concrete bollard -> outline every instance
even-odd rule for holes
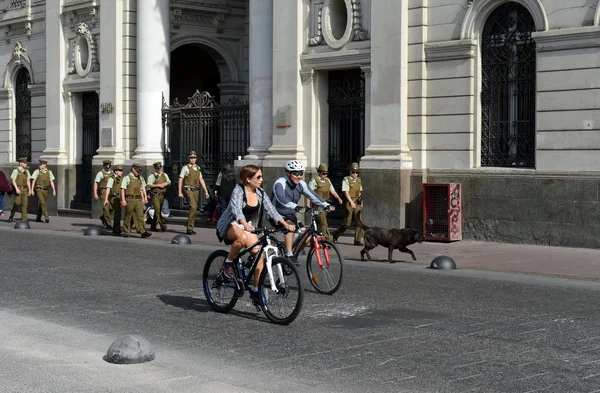
[[[30,226],[28,221],[17,221],[14,226],[14,229],[30,229]]]
[[[182,234],[177,234],[179,235],[174,236],[171,242],[173,244],[190,244],[192,243],[190,237],[186,235]]]
[[[140,336],[134,335],[128,335],[119,338],[112,343],[107,352],[105,359],[108,362],[116,364],[134,364],[147,362],[155,359],[155,352],[153,347],[147,340]]]
[[[89,227],[84,230],[84,236],[98,236],[102,235],[102,234],[101,230],[97,227]]]
[[[442,255],[437,257],[432,260],[430,267],[431,269],[448,270],[453,270],[457,269],[456,265],[454,261],[451,257]]]

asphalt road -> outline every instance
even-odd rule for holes
[[[214,248],[200,245],[179,246],[134,239],[106,237],[85,237],[78,233],[27,231],[0,228],[0,391],[5,392],[431,392],[600,392],[600,329],[598,299],[600,283],[469,270],[441,272],[410,264],[364,263],[347,260],[344,284],[334,296],[317,295],[308,283],[304,307],[298,319],[289,326],[273,325],[244,298],[229,315],[212,312],[205,302],[201,286],[202,262]],[[155,345],[156,361],[135,365],[112,365],[102,359],[111,343],[124,334],[139,334]]]

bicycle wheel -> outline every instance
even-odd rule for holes
[[[268,319],[277,324],[287,325],[296,319],[303,305],[304,293],[302,282],[295,266],[288,258],[276,257],[272,259],[272,265],[273,281],[269,280],[265,283],[268,273],[266,266],[263,269],[259,281],[259,293],[261,300],[261,308]],[[276,289],[276,291],[273,290],[272,282]]]
[[[343,276],[343,258],[335,245],[329,240],[319,240],[320,247],[317,249],[311,247],[307,257],[307,271],[309,280],[313,287],[320,293],[330,295],[336,292],[341,285]]]
[[[211,308],[216,311],[224,313],[228,312],[234,307],[237,302],[238,298],[234,296],[236,288],[235,283],[227,281],[223,275],[222,269],[222,265],[229,253],[224,250],[217,250],[210,254],[205,264],[203,273],[204,293],[207,300]]]

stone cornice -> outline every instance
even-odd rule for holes
[[[100,77],[99,72],[95,72],[89,74],[86,78],[74,79],[63,82],[64,91],[70,93],[81,92],[94,91],[100,89]]]
[[[439,42],[429,43],[425,44],[425,58],[427,62],[453,60],[474,58],[477,52],[477,40],[466,39],[464,40],[458,40]]]
[[[567,29],[553,30],[542,32],[533,32],[532,36],[536,43],[536,50],[539,52],[544,52],[566,50],[597,47],[600,47],[600,26],[590,26],[588,27],[573,28]]]
[[[319,70],[341,68],[352,66],[354,67],[362,65],[366,65],[371,63],[371,49],[356,49],[354,50],[349,50],[312,54],[302,54],[300,57],[301,64],[303,70],[310,69]]]
[[[33,84],[28,86],[29,90],[30,90],[31,96],[41,96],[45,95],[46,91],[46,85],[44,84]]]

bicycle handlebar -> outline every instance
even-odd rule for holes
[[[263,234],[272,234],[280,232],[284,233],[288,233],[289,231],[285,228],[269,228],[263,227],[265,228],[255,228],[251,233],[258,235]]]
[[[324,208],[320,206],[312,207],[303,207],[297,206],[297,210],[299,208],[298,212],[300,213],[317,215],[323,212],[329,212],[333,210],[333,207],[334,206],[330,205],[326,208]]]

